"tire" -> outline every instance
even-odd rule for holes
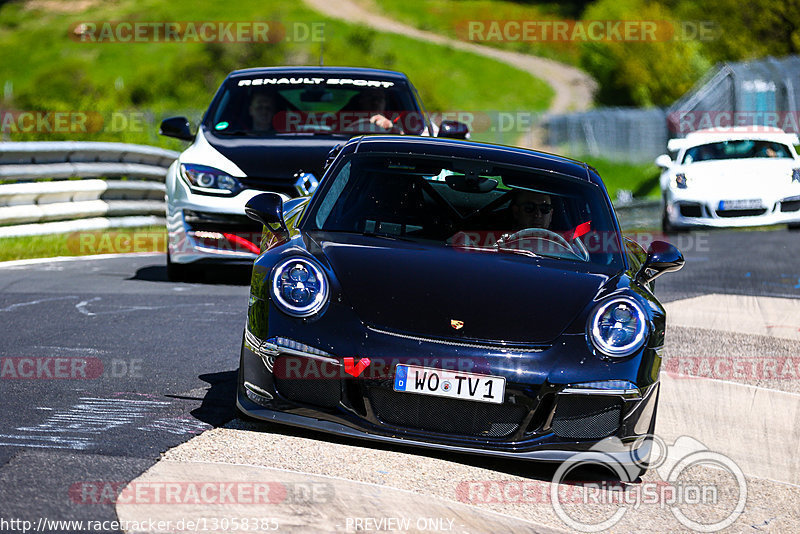
[[[663,234],[674,234],[687,233],[688,229],[680,227],[675,226],[670,222],[666,212],[666,207],[662,213],[661,224]]]
[[[666,234],[674,233],[674,228],[670,222],[665,208],[662,214],[661,222],[662,232]]]
[[[251,423],[263,423],[263,421],[253,417],[243,411],[239,406],[237,400],[239,390],[243,388],[244,380],[243,374],[244,346],[244,331],[243,331],[240,351],[239,366],[237,374],[237,382],[236,393],[233,401],[235,406],[236,416],[240,421]]]
[[[800,231],[800,223],[788,223],[787,226],[788,230],[793,231]]]
[[[635,464],[622,464],[624,469],[628,475],[628,480],[622,480],[625,482],[633,483],[647,472],[651,466],[651,457],[649,453],[647,457]],[[660,389],[656,394],[655,405],[653,411],[652,418],[648,430],[648,435],[654,436],[658,410],[658,403],[660,395]]]
[[[174,282],[184,282],[193,280],[195,274],[193,267],[187,264],[181,264],[172,262],[169,252],[167,254],[166,272],[168,280]]]

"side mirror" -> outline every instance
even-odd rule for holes
[[[655,159],[655,163],[658,167],[663,168],[669,168],[672,164],[672,160],[668,154],[662,154]]]
[[[460,139],[466,139],[469,134],[469,129],[467,125],[461,122],[446,120],[442,120],[437,137]]]
[[[671,244],[663,241],[653,241],[648,248],[646,259],[636,276],[637,280],[643,283],[647,283],[651,282],[661,275],[670,272],[678,271],[683,267],[685,260],[683,256],[679,250]]]
[[[253,197],[246,203],[245,212],[247,216],[265,225],[279,240],[283,241],[288,240],[289,232],[283,217],[283,200],[281,196],[275,193],[262,193]]]
[[[161,123],[158,134],[188,141],[192,141],[195,137],[191,130],[189,122],[185,117],[171,117],[163,120]]]

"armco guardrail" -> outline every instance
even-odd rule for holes
[[[177,152],[149,146],[118,143],[86,142],[0,142],[0,180],[26,183],[0,184],[0,237],[54,233],[124,226],[159,224],[164,223],[164,180],[168,167],[178,156]],[[74,179],[58,180],[65,178],[93,178],[98,177],[126,177],[127,180]]]
[[[638,229],[653,229],[660,228],[661,216],[661,202],[658,200],[635,200],[625,203],[619,203],[615,204],[614,208],[620,222],[623,232]]]

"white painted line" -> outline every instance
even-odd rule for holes
[[[156,252],[134,252],[130,253],[108,254],[102,254],[83,256],[73,256],[29,259],[0,262],[0,268],[16,267],[55,262],[80,261],[87,261],[128,257],[164,256],[164,253]]]

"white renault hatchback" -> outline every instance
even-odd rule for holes
[[[674,231],[694,227],[735,227],[780,224],[786,223],[792,228],[800,227],[800,160],[794,146],[800,144],[797,136],[776,128],[753,126],[699,130],[682,138],[669,140],[668,147],[674,159],[664,153],[654,161],[662,170],[660,181],[662,196],[662,226],[665,231]]]
[[[186,279],[195,265],[210,262],[250,262],[258,256],[262,226],[247,217],[244,208],[249,199],[262,192],[276,192],[286,201],[311,194],[317,186],[332,150],[352,137],[364,134],[388,133],[463,138],[468,136],[467,125],[454,121],[444,121],[439,125],[432,125],[411,82],[403,73],[376,69],[335,67],[273,67],[234,71],[225,79],[205,114],[197,132],[193,133],[185,117],[171,117],[161,123],[160,134],[192,142],[167,171],[166,185],[168,245],[167,274],[171,280]]]

